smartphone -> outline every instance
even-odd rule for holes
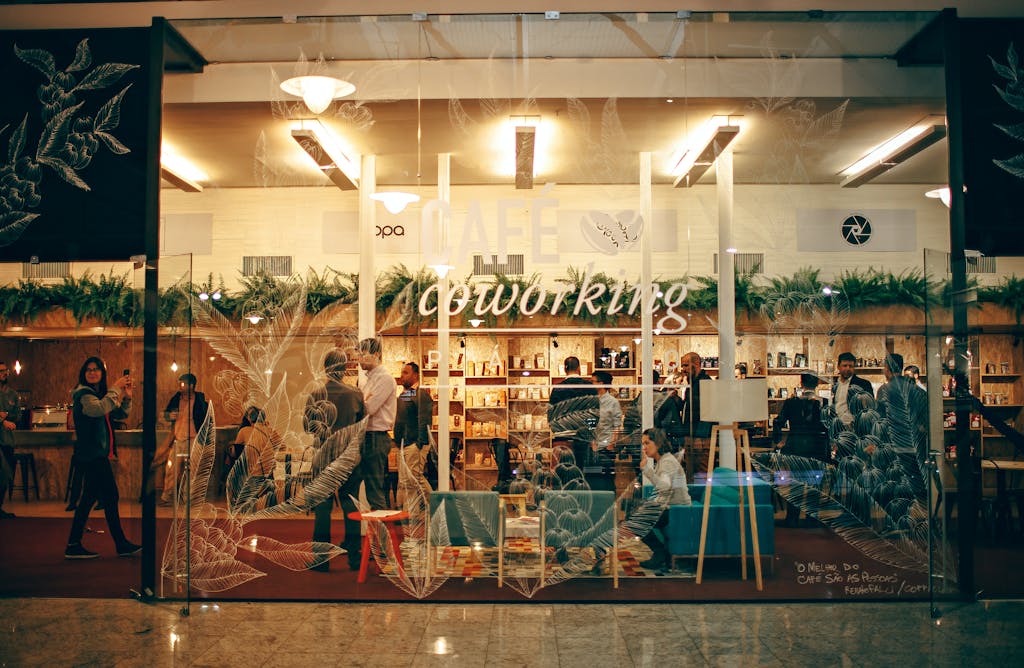
[[[124,369],[123,370],[123,375],[125,376],[129,376],[130,374],[130,369],[126,368]]]

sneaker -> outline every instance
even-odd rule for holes
[[[16,515],[15,514],[10,512],[4,511],[0,508],[0,519],[11,519],[16,517]]]
[[[91,559],[99,557],[99,554],[91,551],[83,547],[81,543],[72,544],[67,546],[64,554],[65,558],[70,560]]]
[[[130,557],[139,554],[142,550],[142,546],[129,542],[127,542],[117,547],[117,552],[119,557]]]

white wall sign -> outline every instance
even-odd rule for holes
[[[856,250],[874,252],[901,252],[917,250],[917,229],[916,212],[912,209],[873,209],[853,210],[831,209],[800,209],[796,210],[797,232],[797,251],[847,252]]]

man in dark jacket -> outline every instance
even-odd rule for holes
[[[179,391],[171,397],[164,411],[164,419],[171,423],[171,441],[165,457],[154,459],[162,464],[166,461],[163,493],[160,501],[161,505],[170,505],[181,471],[181,462],[189,451],[191,444],[207,415],[208,406],[204,393],[195,391],[197,383],[196,375],[186,373],[179,376]]]
[[[357,389],[343,382],[347,360],[346,354],[339,350],[332,350],[327,354],[324,364],[328,379],[325,385],[313,392],[307,401],[304,416],[304,429],[314,437],[314,448],[324,448],[338,430],[355,424],[364,418],[366,413],[362,393]],[[350,497],[358,495],[362,478],[358,464],[341,485],[338,492],[344,516],[345,535],[341,546],[347,550],[350,570],[358,570],[361,557],[360,521],[348,519],[348,514],[357,510]],[[331,515],[334,499],[334,494],[315,507],[313,541],[331,543]],[[313,568],[320,571],[329,571],[329,561]],[[355,440],[357,451],[362,437]],[[338,443],[339,448],[347,445]]]
[[[686,375],[688,382],[681,411],[682,419],[682,431],[686,435],[688,470],[690,477],[697,472],[706,470],[712,423],[700,420],[700,381],[712,379],[703,368],[701,356],[695,352],[690,352],[681,357],[680,370]]]
[[[574,356],[567,356],[564,361],[566,377],[552,389],[549,400],[548,415],[549,426],[556,433],[552,446],[567,445],[572,448],[576,465],[582,468],[588,464],[591,452],[590,445],[593,435],[593,429],[599,420],[600,408],[597,390],[589,378],[582,378],[580,360]],[[558,405],[569,400],[590,397],[593,402],[588,402]]]
[[[850,425],[856,417],[849,404],[851,389],[854,395],[862,391],[866,392],[868,396],[873,397],[874,393],[871,383],[867,380],[858,376],[854,372],[856,364],[856,358],[850,351],[839,354],[838,361],[838,377],[832,386],[832,396],[837,415],[844,424]]]
[[[400,377],[400,382],[403,388],[398,400],[397,414],[394,430],[394,440],[401,450],[404,463],[399,465],[399,490],[403,496],[415,485],[419,485],[425,494],[429,494],[431,488],[423,473],[425,463],[430,451],[429,431],[433,412],[433,401],[428,390],[420,386],[420,368],[415,362],[408,362],[403,367]]]

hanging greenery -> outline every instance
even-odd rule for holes
[[[820,269],[804,267],[790,275],[759,279],[755,269],[736,274],[736,307],[772,320],[835,301],[826,298],[826,286],[844,299],[849,311],[896,305],[923,309],[932,304],[949,308],[953,302],[951,281],[933,282],[918,268],[894,274],[873,268],[843,271],[831,284],[820,279]],[[275,277],[265,273],[240,278],[240,288],[229,293],[222,278],[215,281],[211,273],[203,283],[180,283],[159,291],[159,323],[164,326],[184,326],[188,322],[192,298],[218,293],[220,298],[209,303],[226,316],[238,318],[280,304],[301,287],[306,291],[306,312],[313,314],[334,303],[357,303],[359,274],[342,272],[329,267],[320,272],[309,268],[306,276]],[[47,311],[64,308],[79,325],[88,320],[111,326],[137,327],[142,323],[142,291],[134,286],[129,275],[103,274],[96,276],[87,271],[78,277],[67,277],[57,284],[22,278],[17,285],[0,286],[0,323],[26,324]],[[606,313],[618,281],[602,271],[588,276],[584,270],[570,266],[557,282],[566,292],[560,312],[568,314],[578,324],[598,327],[614,325],[628,315]],[[376,279],[376,310],[389,315],[386,321],[407,328],[427,320],[418,314],[419,299],[436,280],[431,269],[412,270],[400,263],[383,271]],[[489,285],[491,299],[498,288],[503,288],[500,304],[509,306],[502,316],[509,325],[521,318],[521,298],[509,299],[542,282],[539,272],[528,276],[497,275],[483,280],[467,277],[461,281],[473,290],[478,285]],[[1018,325],[1024,318],[1024,278],[1004,277],[998,285],[981,287],[974,276],[968,277],[967,289],[977,291],[977,308],[987,303],[1011,310]],[[714,275],[655,280],[661,291],[678,282],[690,286],[682,306],[695,312],[716,310],[718,282]],[[573,313],[585,285],[605,287],[599,296],[591,289],[589,302],[599,309],[596,315],[583,305],[578,315]],[[478,317],[471,307],[462,310],[464,321],[480,317],[489,327],[497,324],[497,318],[488,312]],[[549,288],[541,312],[550,311],[558,290]],[[623,284],[621,295],[632,295],[633,285]],[[437,307],[437,294],[429,294],[428,307]]]

